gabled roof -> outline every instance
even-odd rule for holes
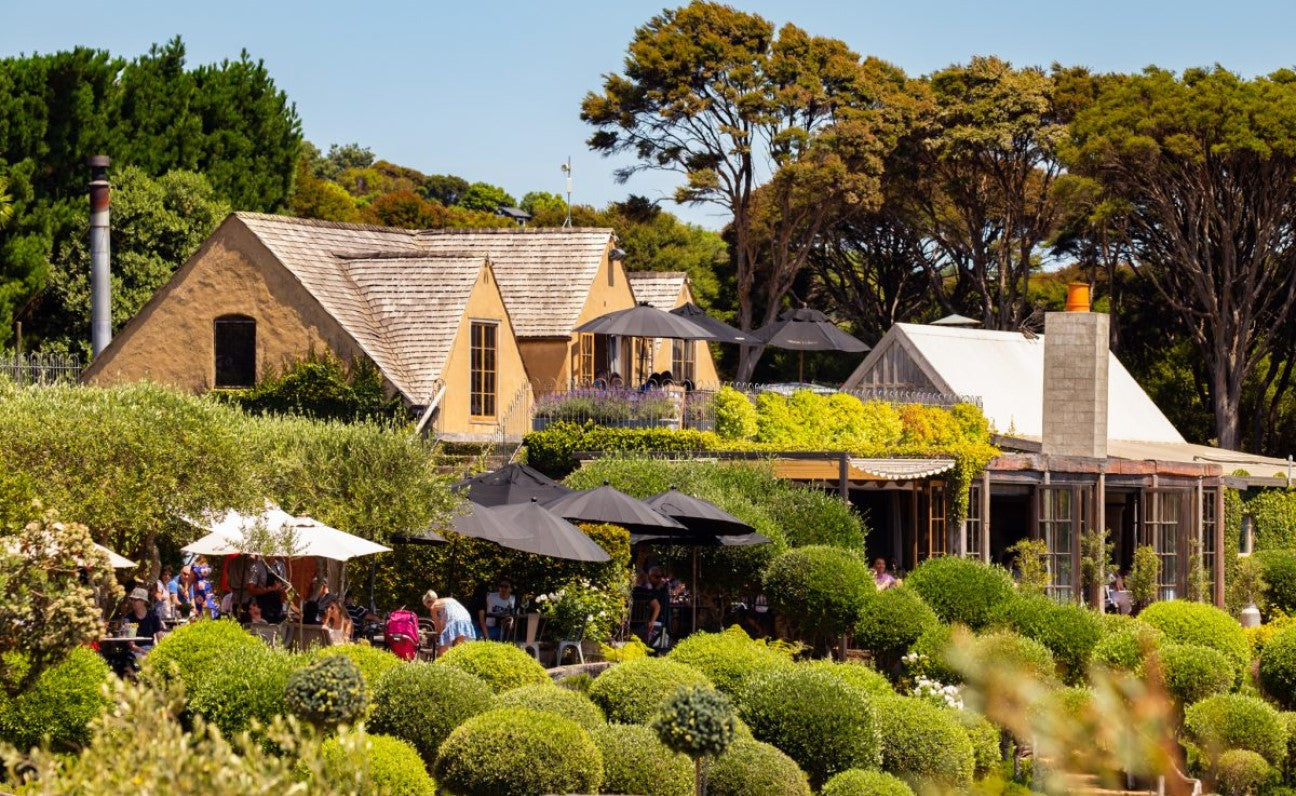
[[[907,360],[905,371],[920,373],[926,384],[884,384],[880,386],[932,389],[948,394],[980,397],[984,413],[998,433],[1037,439],[1042,436],[1044,352],[1044,337],[1026,338],[1021,333],[931,325],[895,324],[844,384],[845,388],[867,387],[876,381],[866,377],[879,367],[893,368],[897,360]],[[1182,436],[1115,357],[1109,353],[1109,390],[1108,439],[1149,442],[1184,443]]]
[[[679,306],[681,293],[688,279],[686,272],[629,272],[628,277],[632,292],[637,302],[645,302],[658,310],[669,311]]]
[[[603,260],[613,241],[613,230],[604,228],[569,228],[509,229],[472,229],[425,230],[415,233],[418,245],[429,255],[445,251],[480,253],[490,258],[516,337],[566,337],[572,334]]]
[[[411,231],[362,225],[343,224],[252,213],[236,213],[236,217],[248,228],[354,340],[400,393],[413,404],[426,403],[445,366],[470,295],[482,269],[490,267],[484,255],[455,253],[438,256],[426,254]]]

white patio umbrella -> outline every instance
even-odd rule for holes
[[[130,560],[124,557],[112,550],[102,545],[94,543],[94,547],[108,557],[110,567],[114,569],[131,569],[137,566],[136,562]],[[6,548],[11,552],[17,552],[19,548],[14,539],[6,540]]]
[[[271,504],[263,511],[255,514],[245,514],[231,510],[211,522],[185,517],[186,521],[210,532],[205,536],[181,549],[187,553],[216,556],[253,552],[267,552],[271,555],[302,557],[318,557],[345,562],[352,558],[384,552],[390,552],[390,548],[331,527],[306,516],[294,516]],[[282,546],[268,551],[252,550],[249,536],[263,528]]]

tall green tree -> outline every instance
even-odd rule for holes
[[[751,231],[754,192],[774,168],[796,159],[806,150],[815,131],[835,121],[839,107],[865,106],[871,98],[857,56],[837,40],[814,37],[789,24],[776,33],[772,22],[718,3],[699,1],[663,12],[635,31],[621,74],[605,74],[601,91],[588,94],[582,102],[582,119],[597,128],[588,145],[605,154],[632,153],[638,161],[617,174],[623,180],[644,169],[674,171],[685,179],[676,192],[677,202],[716,204],[732,214],[739,326],[749,331],[758,317],[754,291],[758,269],[758,250]],[[755,365],[755,350],[744,347],[737,378],[748,379]]]
[[[1134,266],[1154,286],[1165,307],[1182,322],[1203,362],[1218,443],[1234,449],[1242,442],[1242,407],[1247,380],[1283,338],[1272,332],[1291,322],[1296,294],[1296,72],[1285,70],[1249,80],[1218,67],[1188,70],[1180,76],[1155,68],[1104,84],[1094,104],[1076,118],[1066,159],[1070,169],[1097,180],[1127,208],[1115,233],[1127,242]]]

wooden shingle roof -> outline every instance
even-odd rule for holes
[[[669,311],[678,306],[682,290],[688,278],[686,272],[630,272],[628,278],[636,302],[647,302],[650,306],[663,311]]]
[[[483,267],[489,267],[484,255],[447,251],[443,256],[426,252],[412,231],[363,225],[344,224],[253,213],[236,213],[236,217],[248,228],[338,323],[351,336],[386,377],[411,403],[420,404],[429,400],[434,382],[441,377],[473,287]]]

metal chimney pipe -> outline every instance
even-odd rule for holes
[[[87,162],[91,169],[91,180],[89,184],[90,217],[91,287],[91,336],[92,354],[96,358],[111,342],[111,297],[109,223],[110,189],[107,174],[110,158],[105,155],[90,156]]]

